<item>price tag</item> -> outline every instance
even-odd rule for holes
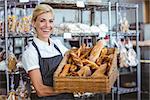
[[[84,2],[82,1],[77,1],[76,3],[77,7],[81,7],[84,8],[85,6]]]
[[[29,2],[29,0],[19,0],[19,2]]]
[[[64,39],[72,39],[72,34],[70,33],[64,33],[63,35]]]

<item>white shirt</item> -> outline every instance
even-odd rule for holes
[[[63,56],[68,49],[59,41],[61,40],[58,40],[50,39],[50,45],[46,42],[42,41],[39,39],[35,37],[34,36],[33,40],[37,46],[42,58],[54,57],[55,56],[60,55],[60,53],[54,46],[54,44],[59,48],[62,54]],[[39,64],[39,60],[37,51],[33,45],[31,44],[33,43],[29,44],[29,45],[23,53],[22,58],[22,62],[23,66],[26,71],[26,72],[30,71],[34,69],[40,68]]]

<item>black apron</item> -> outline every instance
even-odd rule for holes
[[[41,74],[42,76],[43,84],[49,86],[53,87],[53,75],[57,68],[63,57],[58,47],[54,44],[54,46],[60,53],[61,54],[53,57],[46,58],[42,58],[39,51],[37,46],[33,40],[32,44],[36,49],[38,54],[40,69]],[[34,100],[74,100],[73,94],[71,93],[61,93],[63,94],[53,95],[54,96],[39,97],[35,94],[33,95],[35,96],[31,96],[31,99]]]

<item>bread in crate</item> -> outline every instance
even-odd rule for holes
[[[92,48],[89,48],[84,44],[78,48],[71,49],[71,50],[67,52],[56,71],[54,74],[54,88],[56,91],[67,92],[95,92],[93,93],[99,92],[104,93],[108,93],[111,91],[111,87],[112,87],[118,75],[117,64],[117,53],[115,48],[104,48],[104,46],[103,41],[98,41],[96,45]]]

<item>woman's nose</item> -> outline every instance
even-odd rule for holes
[[[51,23],[47,21],[46,23],[46,27],[50,27],[52,24]]]

